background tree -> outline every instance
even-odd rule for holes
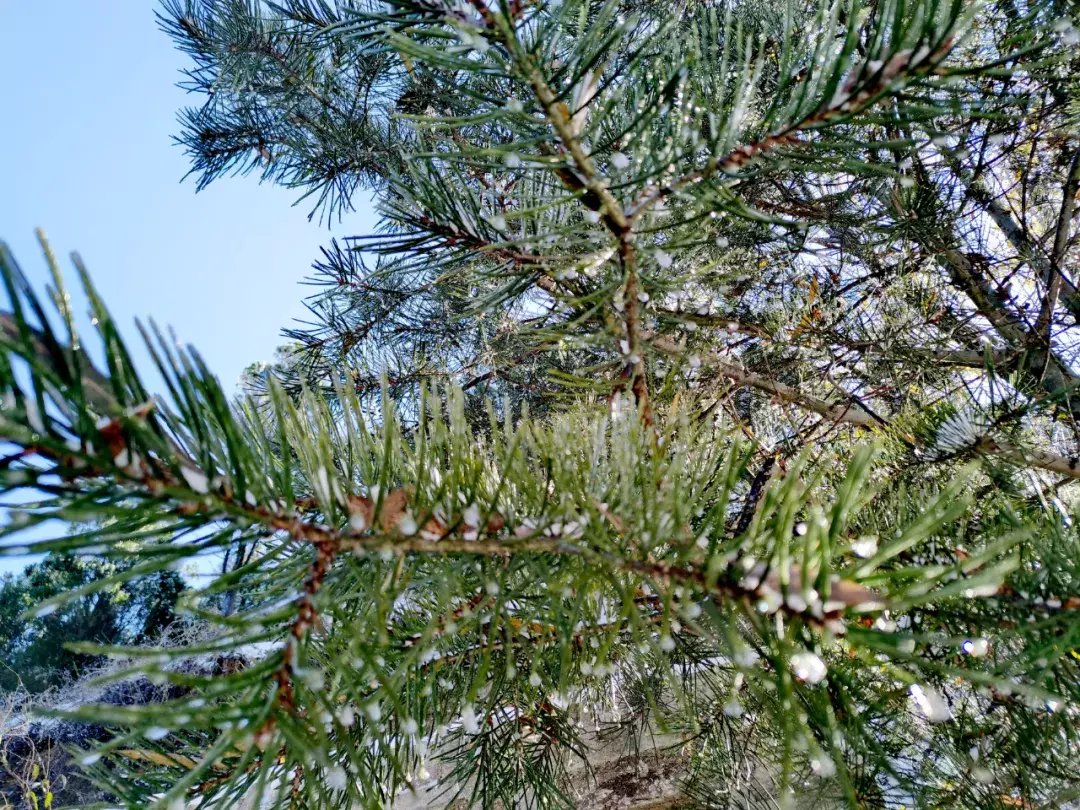
[[[134,564],[130,561],[113,561],[85,556],[74,556],[53,552],[40,562],[29,565],[20,576],[6,575],[0,583],[0,645],[5,651],[4,667],[0,671],[0,689],[11,690],[21,686],[32,693],[63,685],[101,664],[103,657],[69,648],[69,644],[81,642],[102,645],[152,643],[176,618],[176,601],[185,587],[182,576],[174,571],[160,571],[135,579],[123,579],[121,575]],[[82,591],[82,596],[67,600],[58,608],[47,607],[42,611],[37,608],[51,599]]]
[[[76,711],[116,724],[118,737],[83,762],[129,806],[189,799],[210,806],[246,796],[284,806],[381,806],[438,758],[448,767],[447,789],[482,805],[572,806],[570,770],[602,729],[633,748],[660,730],[675,736],[685,769],[680,798],[700,805],[1057,806],[1076,797],[1078,546],[1068,485],[1078,478],[1073,414],[1076,149],[1075,29],[1060,3],[694,3],[282,2],[168,2],[161,19],[195,63],[188,77],[206,104],[183,114],[185,142],[204,183],[231,171],[254,171],[311,195],[328,215],[344,215],[361,189],[376,194],[380,233],[330,246],[316,270],[327,290],[312,301],[315,326],[289,334],[300,346],[256,378],[251,396],[232,404],[194,352],[146,331],[170,396],[152,400],[84,273],[107,365],[98,372],[80,347],[60,273],[53,265],[58,327],[8,255],[2,259],[11,312],[2,322],[3,436],[20,449],[0,466],[5,486],[47,490],[28,522],[95,512],[114,518],[68,545],[84,549],[127,541],[142,573],[225,548],[247,561],[217,578],[204,594],[242,593],[239,609],[203,613],[218,635],[174,656],[254,645],[268,652],[253,666],[210,679],[180,672],[153,650],[139,667],[191,690],[166,706]]]

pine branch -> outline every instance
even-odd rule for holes
[[[746,370],[732,363],[713,358],[709,363],[718,373],[740,385],[757,389],[781,400],[822,416],[827,421],[863,429],[876,430],[888,429],[890,424],[879,416],[869,413],[859,403],[834,404],[800,391],[793,387]],[[1075,479],[1080,479],[1080,457],[1067,457],[1041,451],[1017,448],[1003,439],[986,436],[971,442],[971,449],[999,457],[1015,466],[1039,468]],[[904,437],[909,446],[917,446],[915,438],[909,435]]]

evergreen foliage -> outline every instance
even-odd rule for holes
[[[195,352],[148,328],[143,332],[169,395],[153,398],[80,264],[105,366],[90,363],[55,261],[50,309],[4,251],[0,263],[11,310],[0,319],[0,434],[16,449],[0,462],[0,487],[41,493],[4,535],[53,519],[94,525],[30,548],[79,554],[121,547],[133,562],[119,581],[227,550],[233,563],[186,604],[214,632],[179,650],[111,648],[184,694],[158,707],[84,707],[72,713],[114,726],[116,737],[81,761],[125,806],[225,806],[242,798],[290,807],[382,807],[437,758],[449,764],[446,792],[481,806],[572,806],[569,772],[598,727],[632,747],[652,733],[672,734],[687,764],[680,797],[694,806],[1054,807],[1076,799],[1080,538],[1073,523],[1078,403],[1075,203],[1080,179],[1076,31],[1064,2],[897,0],[851,3],[342,0],[167,0],[160,19],[194,64],[188,79],[205,103],[182,114],[182,138],[202,184],[236,171],[300,189],[326,216],[345,216],[361,192],[376,195],[380,232],[331,245],[317,267],[312,327],[290,333],[296,345],[233,403]],[[260,649],[253,666],[208,677],[175,665],[179,658]]]

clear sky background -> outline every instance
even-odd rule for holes
[[[193,178],[180,182],[189,167],[182,149],[172,143],[179,107],[200,101],[176,87],[185,58],[156,27],[155,0],[0,0],[0,233],[31,280],[44,286],[48,274],[33,232],[42,226],[67,269],[67,253],[79,251],[102,295],[131,344],[138,342],[133,320],[153,316],[160,325],[172,325],[181,341],[196,346],[230,391],[247,364],[271,358],[283,328],[305,315],[302,299],[313,290],[300,285],[330,235],[326,227],[307,220],[308,208],[292,205],[300,193],[258,183],[255,176],[222,179],[196,195]],[[363,210],[333,227],[341,235],[369,232],[373,220]],[[20,565],[0,557],[0,573]],[[137,363],[147,355],[135,351]]]

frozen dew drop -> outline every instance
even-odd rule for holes
[[[739,702],[737,698],[733,697],[723,706],[723,712],[726,717],[737,718],[742,717],[745,711],[743,705]]]
[[[185,466],[181,466],[181,473],[189,488],[200,494],[206,494],[208,491],[208,477],[201,472]]]
[[[867,535],[858,538],[851,546],[852,552],[857,556],[861,558],[868,558],[877,553],[878,547],[878,540],[877,536]]]
[[[814,653],[806,651],[794,654],[790,659],[791,670],[798,680],[811,684],[816,684],[824,680],[827,674],[827,668],[823,660]]]
[[[895,632],[898,626],[896,621],[892,619],[886,610],[874,623],[874,628],[882,632]]]
[[[376,702],[372,702],[365,707],[365,712],[372,722],[377,722],[381,720],[382,716],[382,712],[380,704]]]
[[[657,249],[654,254],[655,261],[660,268],[665,269],[670,268],[673,262],[671,255],[662,249]]]
[[[768,586],[762,586],[760,590],[760,598],[757,604],[757,608],[761,613],[770,615],[776,613],[783,604],[783,598],[780,592]]]
[[[410,513],[406,512],[401,517],[398,523],[397,527],[400,533],[405,536],[410,536],[416,534],[418,527],[416,521]]]
[[[757,663],[760,657],[756,650],[748,646],[736,650],[733,656],[733,660],[738,667],[745,669],[752,667]]]
[[[321,691],[325,686],[325,677],[321,671],[316,669],[304,671],[301,675],[302,680],[311,691],[316,692]]]
[[[480,730],[478,720],[474,708],[471,704],[467,704],[462,708],[461,719],[462,727],[465,733],[472,735],[479,734]]]
[[[170,733],[169,729],[162,727],[155,726],[147,729],[144,733],[145,738],[152,741],[157,741],[163,739],[169,735]]]
[[[539,674],[535,672],[530,674],[528,681],[530,685],[534,687],[538,687],[542,685],[542,680]]]
[[[517,154],[513,152],[508,152],[504,158],[504,162],[507,167],[512,169],[521,167],[522,163],[521,157]]]
[[[824,755],[820,755],[811,759],[810,765],[813,772],[818,776],[824,778],[828,778],[836,774],[836,766],[833,760]]]
[[[419,729],[417,721],[410,717],[411,718],[406,718],[401,721],[401,729],[403,733],[409,736],[413,736],[418,733]]]
[[[332,494],[332,487],[330,473],[326,467],[319,467],[316,471],[316,478],[317,488],[317,495],[327,500],[331,498]]]
[[[973,657],[982,657],[986,655],[988,651],[989,643],[987,639],[983,638],[976,638],[974,639],[967,639],[960,645],[963,652]]]
[[[623,170],[629,167],[630,163],[629,157],[625,154],[621,152],[616,152],[611,155],[610,160],[612,166],[618,170]]]
[[[805,598],[799,592],[793,592],[788,594],[787,600],[787,604],[790,609],[797,613],[805,612],[809,606]]]
[[[340,709],[337,714],[337,719],[341,725],[347,728],[351,727],[355,721],[355,712],[351,706],[345,706]]]
[[[942,695],[934,689],[916,684],[912,684],[909,689],[910,698],[923,716],[931,723],[938,723],[947,721],[952,718],[952,713],[948,704]]]
[[[962,594],[967,598],[979,598],[993,596],[997,594],[999,589],[999,585],[991,583],[978,586],[974,588],[966,589]]]
[[[676,646],[674,640],[670,634],[664,634],[660,636],[659,643],[660,649],[666,652],[673,652]]]
[[[340,766],[335,765],[329,768],[326,773],[326,784],[332,790],[337,791],[341,791],[347,788],[348,778],[346,771]]]

